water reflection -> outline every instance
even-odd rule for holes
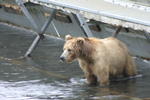
[[[128,96],[139,97],[149,97],[150,89],[150,72],[149,74],[150,66],[150,62],[142,59],[136,58],[136,62],[139,68],[139,72],[144,76],[129,80],[113,81],[110,86],[106,87],[94,86],[89,86],[87,85],[82,72],[78,66],[77,61],[71,64],[59,63],[59,57],[62,51],[63,41],[59,39],[55,39],[52,37],[46,38],[45,40],[41,41],[37,49],[33,53],[31,58],[23,59],[25,58],[20,58],[25,52],[29,46],[35,36],[30,32],[20,30],[3,25],[0,24],[0,54],[0,98],[3,100],[61,100],[115,100],[134,100]]]

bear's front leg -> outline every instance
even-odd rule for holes
[[[85,76],[87,80],[87,83],[90,85],[96,85],[97,83],[97,78],[94,74],[92,70],[92,66],[89,66],[89,64],[81,60],[79,60],[80,67],[84,73]]]
[[[96,85],[97,83],[97,77],[95,75],[91,74],[87,74],[86,77],[87,81],[89,85]]]
[[[109,80],[108,76],[103,76],[105,77],[101,76],[103,78],[100,78],[100,86],[105,86],[109,85]]]

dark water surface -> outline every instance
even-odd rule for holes
[[[48,37],[42,41],[41,41],[39,45],[33,53],[31,58],[21,59],[20,57],[24,55],[25,52],[35,37],[30,31],[20,30],[16,28],[5,26],[7,25],[0,24],[0,99],[3,100],[134,100],[140,100],[137,98],[146,98],[150,97],[150,61],[143,60],[136,58],[136,61],[139,69],[140,75],[136,79],[117,81],[119,82],[112,82],[110,86],[106,87],[94,86],[88,86],[85,82],[82,71],[79,69],[77,61],[71,64],[67,64],[59,62],[59,57],[62,51],[62,47],[64,42],[60,39],[57,39],[52,37]],[[130,98],[132,97],[138,97],[136,98]]]

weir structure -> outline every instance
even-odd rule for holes
[[[37,35],[33,42],[25,54],[25,57],[31,56],[31,53],[37,45],[40,40],[44,38],[44,35],[49,25],[52,25],[56,33],[56,36],[61,37],[61,33],[58,32],[57,26],[53,21],[53,20],[55,16],[58,11],[66,12],[73,16],[76,22],[83,32],[85,37],[93,37],[95,36],[89,27],[89,21],[94,20],[103,23],[115,26],[116,28],[112,35],[112,36],[117,37],[120,31],[123,30],[127,33],[132,29],[140,31],[143,31],[143,35],[145,36],[146,40],[150,42],[150,14],[149,10],[140,9],[136,8],[122,6],[111,3],[106,0],[16,0],[16,2],[21,9],[21,10],[28,20],[38,34]],[[47,13],[49,14],[48,18],[42,26],[43,27],[39,27],[33,17],[30,11],[26,8],[26,4],[28,4],[31,3],[42,6],[42,7],[46,7],[50,9]],[[102,29],[104,27],[100,27],[100,31]],[[147,57],[150,58],[150,56]]]

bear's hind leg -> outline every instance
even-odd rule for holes
[[[137,69],[134,61],[131,56],[128,56],[127,63],[125,67],[125,73],[124,74],[126,77],[131,76],[135,76],[137,73]]]

